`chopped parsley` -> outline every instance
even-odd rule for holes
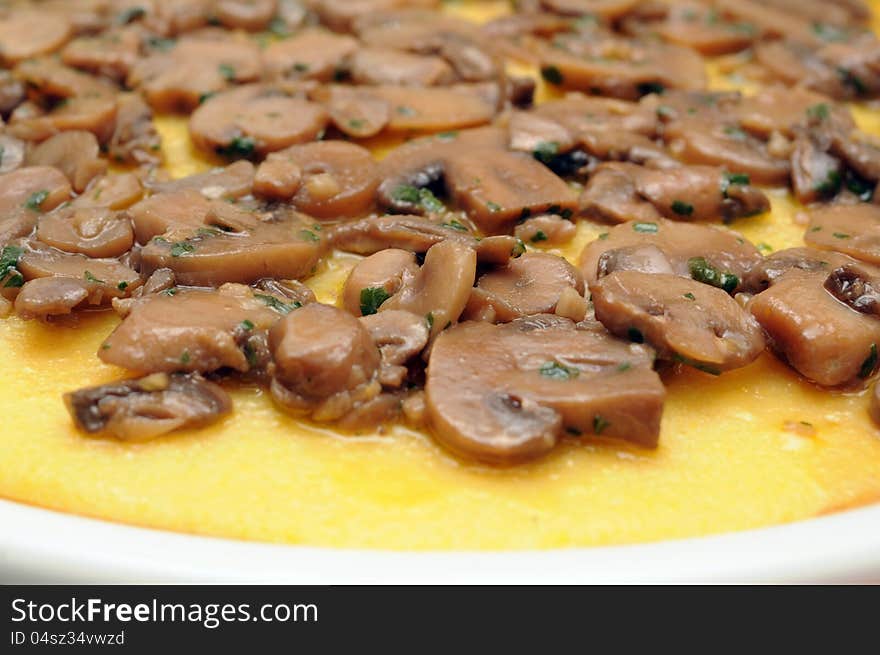
[[[683,294],[683,297],[692,301],[693,301],[697,300],[694,294],[690,292],[686,292],[688,293]]]
[[[715,376],[719,376],[721,373],[720,369],[715,367],[689,358],[682,356],[675,352],[673,356],[674,361],[694,368],[708,374]]]
[[[542,376],[554,379],[565,380],[576,378],[580,372],[574,368],[568,367],[556,361],[547,361],[540,367],[539,371]]]
[[[825,179],[815,185],[814,190],[824,195],[832,195],[838,192],[842,184],[842,177],[840,171],[833,169],[826,174]]]
[[[116,21],[119,25],[125,25],[130,23],[143,17],[146,13],[145,8],[138,6],[125,9],[118,14]]]
[[[538,230],[530,239],[531,243],[536,243],[548,240],[547,236],[542,230]]]
[[[675,118],[676,114],[675,110],[671,107],[666,105],[659,105],[656,110],[657,115],[662,118]]]
[[[458,231],[467,232],[469,229],[457,220],[453,219],[448,222],[441,223],[441,227],[452,229]]]
[[[225,80],[229,81],[233,81],[236,76],[236,72],[234,67],[228,64],[223,63],[218,66],[218,70],[221,75]]]
[[[268,30],[273,34],[281,38],[284,38],[290,35],[290,31],[286,22],[286,21],[281,18],[276,16],[268,25]]]
[[[828,118],[830,114],[829,104],[825,103],[818,103],[818,104],[808,107],[806,111],[806,114],[809,119],[816,120],[823,120]]]
[[[847,86],[853,89],[857,95],[863,95],[867,92],[867,88],[864,83],[860,78],[844,67],[839,67],[837,71],[842,83]]]
[[[634,222],[632,226],[634,231],[642,233],[657,233],[659,228],[657,224],[653,222]],[[608,233],[603,233],[599,235],[599,239],[605,239],[608,237]]]
[[[180,257],[186,254],[191,253],[195,251],[195,246],[191,244],[184,241],[171,244],[170,253],[172,257]]]
[[[18,262],[24,252],[22,248],[15,246],[5,246],[0,253],[0,280],[4,280],[3,288],[14,288],[23,286],[24,282],[23,276],[17,268]]]
[[[312,231],[307,229],[303,229],[298,233],[303,240],[313,242],[320,242],[320,237]]]
[[[517,239],[516,245],[512,248],[511,252],[511,256],[515,258],[519,257],[526,252],[526,247],[524,243],[521,239]]]
[[[244,319],[240,324],[240,326],[243,330],[247,331],[251,331],[253,330],[255,326],[253,322],[248,319]]]
[[[565,79],[559,69],[556,66],[550,65],[541,68],[541,75],[543,79],[549,83],[556,85],[561,85]]]
[[[694,213],[694,208],[692,204],[679,200],[674,200],[671,205],[672,211],[677,214],[683,216],[690,216]]]
[[[740,173],[724,173],[721,184],[721,193],[726,198],[729,187],[734,185],[745,186],[750,184],[750,178],[748,174]]]
[[[833,235],[834,238],[842,239],[846,239],[850,238],[851,235],[844,233],[838,232],[834,232]]]
[[[540,161],[546,164],[550,163],[554,157],[558,154],[559,146],[558,142],[552,141],[554,142],[542,142],[538,143],[533,151],[533,156]]]
[[[253,154],[256,144],[253,138],[246,136],[236,136],[227,145],[219,146],[215,151],[220,155],[228,157],[245,158]]]
[[[31,194],[23,205],[28,209],[35,211],[41,211],[41,206],[48,197],[49,195],[49,190],[41,190]]]
[[[348,120],[348,126],[352,129],[357,130],[361,129],[366,126],[366,121],[363,119],[354,118]]]
[[[494,213],[502,210],[502,208],[499,204],[492,201],[487,201],[486,205],[489,210],[489,211]]]
[[[630,341],[636,343],[644,343],[644,336],[641,331],[634,327],[630,327],[627,332],[627,336]]]
[[[427,327],[429,331],[433,328],[434,324],[434,317],[432,312],[429,312],[425,317]]]
[[[190,354],[188,350],[184,350],[182,354],[181,355],[179,360],[181,364],[186,365],[190,363],[191,359],[191,358]]]
[[[723,130],[725,134],[734,139],[734,140],[743,141],[747,139],[747,133],[738,126],[726,126]]]
[[[435,213],[439,213],[444,211],[445,207],[441,201],[436,197],[430,189],[417,187],[409,185],[401,185],[392,191],[392,199],[396,202],[401,202],[421,206],[427,211]]]
[[[878,362],[878,351],[876,343],[872,343],[871,345],[869,354],[862,364],[858,374],[861,379],[866,379],[874,373]]]
[[[662,95],[665,91],[665,87],[663,84],[656,82],[646,82],[638,85],[638,91],[640,95],[645,95],[653,93],[655,94]]]
[[[620,372],[624,372],[630,369],[631,367],[631,363],[629,362],[621,362],[617,367],[617,371]]]
[[[443,141],[450,141],[454,140],[459,136],[459,131],[453,130],[451,131],[447,131],[438,133],[435,135],[438,140]]]
[[[366,287],[360,291],[360,306],[361,314],[365,316],[376,314],[379,308],[390,296],[384,288],[380,287]]]
[[[688,260],[688,267],[692,278],[696,281],[720,288],[729,293],[733,291],[739,285],[740,281],[738,276],[734,274],[720,271],[707,262],[704,257],[695,257]]]
[[[88,282],[96,284],[106,284],[106,282],[97,278],[97,277],[93,275],[90,271],[86,270],[84,273],[84,279]]]
[[[125,291],[128,287],[129,286],[127,282],[123,281],[122,281],[117,284],[117,289],[121,291]]]
[[[418,113],[412,108],[408,106],[404,105],[396,106],[396,113],[403,116],[413,116]]]
[[[593,423],[593,430],[594,434],[599,435],[608,428],[612,424],[602,416],[598,414],[594,416]]]
[[[261,301],[270,308],[282,314],[288,314],[292,311],[301,307],[303,305],[298,300],[291,303],[286,303],[271,295],[265,294],[259,294],[255,293],[253,297]]]

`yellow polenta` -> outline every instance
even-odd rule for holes
[[[833,394],[808,385],[768,353],[749,367],[714,378],[688,369],[670,378],[659,449],[653,453],[610,442],[568,442],[537,463],[503,472],[464,464],[441,452],[426,436],[398,427],[380,435],[344,436],[294,420],[277,410],[265,393],[255,388],[234,389],[235,414],[215,427],[137,445],[86,438],[75,431],[61,400],[63,392],[124,377],[125,371],[101,364],[94,353],[118,320],[110,313],[80,316],[76,327],[10,320],[0,321],[0,496],[63,511],[158,528],[229,537],[318,546],[402,549],[524,549],[615,544],[691,536],[771,525],[880,499],[880,430],[868,420],[866,394]],[[735,227],[751,240],[777,249],[802,244],[803,227],[793,220],[797,210],[787,192],[770,192],[774,209],[769,215],[741,220]],[[171,174],[181,177],[212,165],[191,151],[184,118],[162,117],[158,121]],[[309,283],[322,301],[331,303],[356,257],[339,255],[327,261]],[[505,11],[507,2],[449,3],[446,10],[479,19]],[[583,223],[576,241],[561,253],[572,259],[602,228]],[[854,107],[862,128],[880,135],[880,111]],[[731,79],[713,75],[715,86],[731,86]]]

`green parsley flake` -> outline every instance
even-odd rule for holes
[[[609,421],[600,415],[594,415],[593,424],[593,432],[597,435],[601,435],[611,424]]]
[[[568,367],[556,361],[547,361],[540,367],[539,371],[542,376],[554,379],[563,380],[568,380],[578,377],[580,372],[574,368]]]
[[[170,251],[171,256],[176,258],[195,251],[195,247],[191,244],[184,241],[180,241],[172,244]]]
[[[657,223],[651,222],[634,222],[632,225],[634,231],[642,233],[657,233],[659,228]],[[604,233],[599,235],[599,239],[604,239],[608,237],[608,233]]]
[[[35,211],[41,211],[41,206],[48,197],[49,195],[49,190],[41,190],[31,194],[23,205],[28,209]]]
[[[738,286],[740,281],[738,276],[734,274],[726,272],[721,272],[708,263],[704,257],[695,257],[688,260],[688,265],[691,276],[696,281],[720,288],[729,293],[731,293]]]
[[[671,207],[672,211],[677,214],[683,216],[690,216],[694,213],[694,208],[692,204],[679,200],[673,200]]]
[[[360,305],[361,315],[366,316],[376,314],[381,306],[390,296],[384,288],[380,287],[366,287],[360,291]]]
[[[561,85],[565,79],[559,69],[556,66],[550,65],[541,68],[541,75],[543,79],[549,83],[556,85]]]

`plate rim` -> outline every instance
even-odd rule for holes
[[[484,583],[488,584],[617,583],[880,582],[880,504],[774,526],[709,536],[627,545],[516,551],[397,551],[298,546],[190,534],[124,524],[36,507],[0,498],[0,525],[14,527],[0,532],[0,581],[7,583],[159,583],[422,584]]]

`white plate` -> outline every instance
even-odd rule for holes
[[[139,528],[73,516],[0,500],[0,583],[143,583],[160,582],[333,584],[350,583],[503,583],[826,582],[880,582],[880,505],[776,527],[712,537],[629,546],[520,552],[400,552],[297,547],[208,538]]]

